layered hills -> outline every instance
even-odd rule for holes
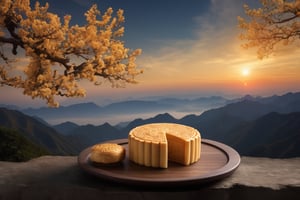
[[[208,110],[199,115],[195,114],[188,115],[179,119],[175,118],[167,112],[146,119],[138,118],[130,122],[117,126],[113,126],[108,123],[100,125],[79,125],[72,122],[66,122],[53,126],[48,125],[41,121],[17,111],[0,108],[0,126],[2,126],[16,129],[25,137],[36,144],[40,145],[52,153],[65,155],[66,154],[78,153],[85,148],[94,144],[105,141],[127,137],[129,131],[136,126],[148,123],[165,122],[179,123],[189,125],[196,128],[200,131],[203,138],[210,139],[222,142],[236,149],[241,155],[269,157],[276,158],[284,158],[300,156],[300,93],[288,93],[281,96],[264,97],[266,98],[258,97],[246,96],[242,98],[228,101],[226,105],[216,108]]]
[[[10,110],[5,108],[0,108],[0,127],[3,127],[15,130],[24,137],[30,141],[40,146],[45,149],[49,152],[56,155],[69,155],[78,152],[78,149],[67,141],[65,137],[60,134],[53,128],[34,118],[24,114],[22,112],[14,110]]]

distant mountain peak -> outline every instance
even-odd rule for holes
[[[162,113],[164,114],[159,114],[154,117],[156,120],[169,121],[177,120],[173,117],[173,116],[168,113]]]
[[[79,126],[75,123],[70,121],[66,121],[66,122],[61,123],[54,126],[63,125],[74,125],[77,126],[75,125]]]
[[[110,123],[106,122],[103,124],[99,126],[105,128],[112,127],[112,126]]]
[[[67,135],[73,130],[78,127],[80,126],[75,123],[69,121],[56,125],[54,125],[53,128],[61,134],[63,135]]]
[[[241,101],[247,100],[250,101],[254,101],[258,98],[256,97],[255,97],[249,94],[245,95],[245,96],[241,98]]]
[[[85,103],[71,104],[73,105],[65,106],[71,108],[77,107],[81,107],[81,108],[85,107],[92,108],[99,108],[99,106],[93,102],[85,102]]]

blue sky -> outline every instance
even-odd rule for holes
[[[197,23],[197,18],[209,10],[211,4],[210,0],[189,0],[185,1],[173,0],[154,0],[150,1],[130,0],[70,0],[66,1],[56,0],[44,0],[39,2],[43,4],[47,1],[50,5],[50,11],[57,13],[61,16],[68,14],[72,14],[72,23],[82,25],[85,23],[84,12],[90,8],[92,4],[97,4],[100,11],[104,12],[108,7],[112,7],[115,11],[119,8],[125,10],[125,30],[124,41],[132,48],[141,48],[144,50],[151,50],[156,47],[153,43],[153,41],[167,40],[188,39],[196,36],[193,30],[197,28],[200,24]]]
[[[180,96],[188,97],[192,95],[197,96],[220,95],[234,96],[248,94],[265,96],[275,94],[280,94],[291,91],[297,91],[300,80],[298,62],[300,64],[299,49],[292,46],[281,49],[276,55],[264,60],[258,60],[255,49],[247,50],[240,48],[241,42],[238,38],[240,31],[237,27],[237,15],[243,15],[243,4],[258,5],[259,0],[151,0],[147,1],[135,0],[70,0],[66,1],[56,0],[42,0],[41,4],[48,2],[50,6],[50,11],[62,16],[66,14],[72,15],[71,23],[84,25],[84,12],[96,3],[100,11],[104,12],[108,7],[112,7],[116,12],[119,8],[124,9],[125,21],[125,34],[123,38],[126,47],[133,49],[140,48],[144,51],[137,59],[137,63],[144,70],[144,74],[137,77],[138,84],[119,89],[111,88],[109,84],[96,87],[83,81],[82,85],[87,89],[87,97],[71,99],[58,99],[62,105],[66,104],[91,101],[101,104],[113,101],[159,95]],[[5,92],[9,92],[9,96],[2,96],[0,103],[10,103],[36,106],[45,105],[43,101],[31,100],[31,98],[22,96],[22,91],[9,88],[0,88]],[[249,70],[246,76],[244,70]]]

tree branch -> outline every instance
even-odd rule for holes
[[[283,19],[278,21],[274,21],[274,24],[280,24],[285,23],[292,20],[297,18],[298,17],[300,16],[295,15],[289,18]]]
[[[24,89],[23,93],[32,97],[45,99],[49,105],[58,106],[54,99],[55,96],[62,96],[69,97],[85,95],[85,90],[77,85],[76,81],[86,79],[96,84],[102,82],[102,78],[108,80],[114,86],[119,86],[119,81],[121,84],[131,83],[137,73],[134,58],[139,55],[140,50],[129,55],[129,49],[125,48],[122,41],[116,39],[123,35],[124,29],[121,25],[124,21],[123,12],[118,12],[116,17],[112,18],[113,11],[110,7],[99,21],[97,18],[100,13],[95,5],[85,13],[87,25],[81,26],[69,26],[71,16],[64,16],[64,25],[60,21],[58,14],[48,12],[48,4],[42,8],[38,2],[34,8],[30,5],[30,1],[18,1],[12,0],[5,6],[0,6],[0,16],[2,23],[0,39],[0,45],[12,45],[12,53],[17,55],[17,47],[24,49],[23,53],[31,59],[29,63],[23,67],[24,74],[17,76],[20,73],[9,73],[11,69],[5,66],[0,65],[0,85],[6,85]],[[10,57],[5,55],[6,50],[0,49],[0,59],[10,66]],[[76,55],[79,59],[72,60]],[[118,65],[124,61],[124,66]],[[59,64],[60,69],[56,69]],[[129,70],[129,65],[132,65]]]
[[[12,53],[15,55],[17,54],[17,47],[20,46],[23,48],[24,48],[24,44],[20,39],[14,38],[10,38],[0,37],[0,42],[5,43],[9,43],[13,45]]]

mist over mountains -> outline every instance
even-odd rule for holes
[[[98,124],[108,122],[111,124],[115,124],[126,121],[130,121],[139,117],[147,118],[158,114],[167,112],[183,116],[187,113],[200,113],[208,109],[222,106],[226,104],[228,100],[222,97],[217,96],[205,97],[193,99],[165,98],[154,100],[131,100],[112,103],[104,106],[100,106],[92,102],[76,104],[68,106],[62,106],[58,108],[48,108],[50,107],[18,109],[24,113],[31,116],[37,116],[45,120],[51,124],[58,124],[67,121],[71,121],[80,124]]]
[[[142,124],[164,122],[178,123],[192,126],[200,131],[202,138],[210,139],[222,142],[236,149],[241,155],[252,156],[259,156],[277,158],[284,158],[300,156],[300,93],[288,93],[282,96],[258,97],[253,97],[248,95],[238,99],[230,100],[219,98],[211,103],[223,103],[226,105],[207,110],[200,114],[190,114],[180,118],[176,118],[167,112],[162,112],[152,117],[146,118],[137,118],[129,122],[112,125],[108,123],[104,123],[97,125],[88,124],[80,125],[70,121],[51,126],[41,119],[37,119],[19,111],[0,108],[0,126],[17,129],[20,133],[28,138],[32,141],[39,144],[52,153],[71,154],[76,154],[85,148],[97,143],[114,139],[127,138],[129,131],[133,128]],[[149,109],[137,106],[135,107],[133,102],[122,102],[124,103],[113,104],[109,106],[115,113],[130,112],[129,110],[135,108],[132,112],[140,112]],[[66,111],[65,116],[71,113],[71,108],[73,108],[72,112],[78,113],[83,112],[83,108],[92,112],[99,108],[96,104],[86,104],[74,105],[67,108],[61,108]],[[167,99],[165,104],[161,101],[155,103],[151,102],[135,102],[139,105],[147,105],[151,108],[161,106],[166,109]],[[178,105],[183,101],[173,99]],[[43,113],[45,108],[37,109]],[[119,107],[120,111],[112,109]],[[169,106],[176,103],[168,103]],[[63,110],[58,112],[63,114]],[[122,107],[123,104],[126,108]]]

